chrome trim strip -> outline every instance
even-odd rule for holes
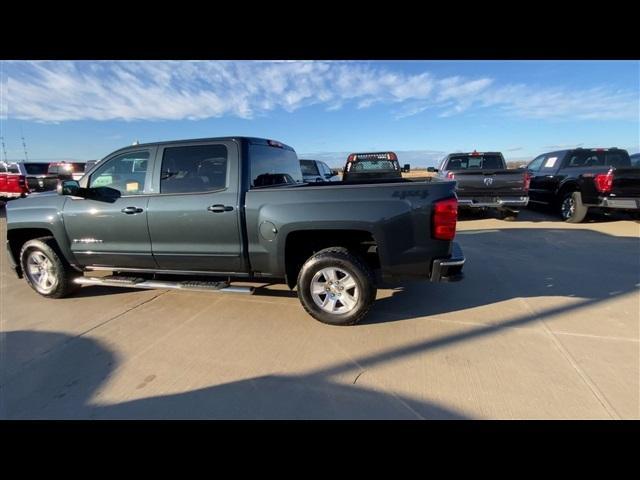
[[[170,289],[190,291],[210,292],[254,294],[254,287],[249,287],[230,286],[218,289],[193,286],[186,286],[182,285],[178,282],[162,281],[153,280],[136,283],[111,282],[102,278],[88,277],[79,277],[74,280],[75,283],[81,285],[91,285],[108,286],[128,288],[149,289]]]
[[[220,276],[243,277],[249,277],[249,273],[239,272],[225,272],[203,271],[172,270],[164,270],[148,268],[134,268],[111,266],[107,267],[103,266],[86,266],[84,269],[94,271],[115,271],[128,272],[168,274],[187,275],[203,275]]]

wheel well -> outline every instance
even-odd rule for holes
[[[287,285],[292,288],[296,285],[298,273],[305,261],[316,252],[329,247],[343,247],[362,258],[372,270],[380,269],[380,264],[376,241],[370,232],[359,230],[309,230],[292,232],[287,237],[285,245],[285,264]]]
[[[17,265],[18,273],[21,273],[20,258],[20,252],[22,247],[27,241],[38,238],[43,237],[53,236],[52,232],[46,229],[34,228],[10,230],[7,233],[7,239],[9,243],[9,247],[13,257],[16,261]]]
[[[579,185],[575,182],[567,182],[560,187],[556,196],[557,203],[559,204],[563,201],[562,200],[566,193],[571,192],[578,191],[580,190]]]

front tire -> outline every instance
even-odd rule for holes
[[[321,322],[333,325],[354,325],[364,317],[375,300],[377,291],[373,274],[368,266],[358,257],[341,247],[333,247],[319,251],[307,260],[300,270],[297,281],[298,296],[303,307],[312,317]]]
[[[52,237],[44,237],[26,242],[23,246],[20,253],[20,260],[25,279],[29,286],[39,294],[48,298],[63,298],[79,288],[72,280],[81,275],[67,265],[60,254],[56,250],[54,241]]]
[[[578,190],[573,192],[567,192],[562,199],[560,205],[560,214],[563,220],[567,223],[579,223],[584,220],[588,212],[588,208],[582,204],[581,194]]]

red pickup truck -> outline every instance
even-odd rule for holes
[[[24,197],[29,191],[26,180],[26,176],[21,173],[18,165],[14,163],[10,163],[0,162],[0,201],[5,202],[10,199]]]

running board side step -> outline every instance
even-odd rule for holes
[[[140,278],[120,276],[88,277],[83,277],[75,278],[74,283],[81,285],[91,285],[132,288],[147,289],[172,289],[190,291],[253,294],[255,289],[251,287],[232,286],[227,282],[223,281],[219,282],[191,281],[171,281],[147,280]]]

